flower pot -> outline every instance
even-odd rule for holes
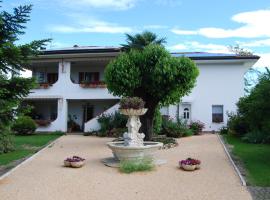
[[[201,168],[200,164],[197,164],[196,167],[196,169],[200,169]]]
[[[194,171],[196,169],[196,165],[190,165],[182,164],[181,166],[184,170],[189,171]]]
[[[64,166],[66,167],[70,167],[71,166],[71,162],[66,160],[64,160]]]
[[[70,162],[72,168],[73,167],[74,168],[78,168],[82,167],[85,163],[84,161],[76,161],[74,162]]]
[[[129,108],[131,109],[120,109],[120,113],[125,115],[132,116],[137,116],[144,115],[146,113],[147,109],[144,108],[140,109],[135,109]]]

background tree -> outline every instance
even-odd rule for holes
[[[153,44],[162,45],[166,43],[166,38],[158,38],[158,36],[154,33],[147,31],[142,32],[144,33],[138,34],[133,35],[135,36],[128,34],[126,34],[126,40],[127,44],[122,44],[122,46],[124,51],[128,51],[131,49],[136,49],[141,50],[145,47],[150,44]]]
[[[155,44],[149,44],[140,49],[132,48],[128,51],[122,53],[107,66],[105,70],[105,78],[109,91],[114,95],[121,96],[137,96],[141,98],[146,102],[145,107],[149,109],[146,114],[141,117],[142,123],[142,132],[144,132],[146,136],[146,140],[151,140],[153,133],[153,119],[155,111],[158,106],[165,106],[179,102],[181,97],[188,94],[195,85],[196,79],[199,73],[198,69],[193,61],[185,57],[172,57],[171,55],[163,46]]]
[[[13,13],[9,13],[5,11],[0,11],[0,135],[0,153],[6,152],[12,149],[10,138],[8,133],[10,124],[14,118],[14,116],[18,114],[18,106],[21,101],[23,97],[27,96],[31,88],[33,88],[35,84],[34,79],[30,78],[26,78],[15,76],[9,78],[11,74],[18,74],[19,71],[24,69],[29,63],[29,58],[38,54],[40,49],[40,48],[44,47],[45,43],[49,41],[48,39],[44,40],[36,40],[31,42],[27,44],[23,44],[17,45],[20,35],[24,34],[25,23],[29,21],[29,15],[31,11],[32,7],[30,4],[25,6],[20,6],[14,9]],[[2,2],[0,0],[0,7]]]

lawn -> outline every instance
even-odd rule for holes
[[[248,184],[255,186],[270,186],[270,145],[264,144],[251,144],[243,142],[241,139],[230,135],[225,135],[224,137],[225,139],[229,144],[234,146],[233,150],[233,154],[234,154],[241,159],[247,171],[247,179]]]
[[[39,135],[19,136],[14,136],[14,140],[15,150],[11,152],[5,154],[1,154],[0,157],[0,166],[2,165],[6,165],[12,162],[13,161],[24,158],[33,154],[36,152],[51,141],[52,141],[61,136],[60,134],[37,134]]]

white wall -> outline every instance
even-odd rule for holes
[[[191,103],[191,120],[195,121],[198,120],[206,124],[204,131],[220,130],[218,129],[227,124],[227,112],[236,112],[236,103],[240,97],[244,95],[244,74],[247,70],[247,69],[253,65],[253,62],[248,63],[240,62],[232,62],[216,61],[212,63],[202,63],[198,62],[197,65],[200,71],[200,75],[198,76],[196,85],[191,94],[182,98],[182,103]],[[212,105],[224,105],[224,123],[212,123]],[[177,106],[171,105],[167,109],[163,109],[162,113],[169,113],[171,117],[176,117]]]

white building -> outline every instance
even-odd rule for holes
[[[25,102],[30,103],[35,108],[32,115],[37,121],[39,125],[37,131],[54,131],[56,130],[67,131],[68,127],[68,120],[72,126],[74,131],[90,131],[100,128],[96,120],[100,114],[114,112],[118,107],[119,98],[110,94],[102,81],[104,76],[104,69],[109,62],[119,54],[120,49],[111,47],[74,47],[74,48],[54,50],[45,50],[43,54],[32,60],[31,64],[28,68],[37,79],[40,84],[39,88],[32,90],[29,96],[25,98]],[[196,86],[190,95],[184,97],[179,105],[174,105],[161,109],[162,115],[168,115],[175,119],[178,116],[184,118],[189,121],[200,121],[206,124],[205,131],[217,130],[226,124],[227,120],[227,112],[235,111],[236,107],[236,103],[240,97],[244,95],[244,73],[260,58],[257,56],[238,56],[230,54],[221,54],[199,53],[172,53],[173,56],[186,56],[195,61],[200,71]]]

